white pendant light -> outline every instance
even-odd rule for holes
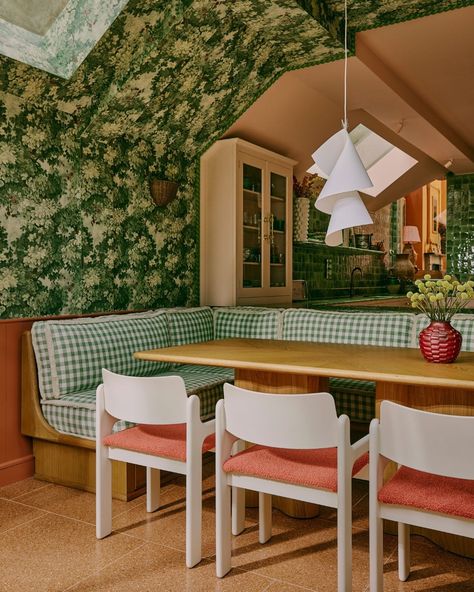
[[[314,206],[321,211],[331,215],[325,241],[328,246],[339,246],[343,241],[342,229],[374,223],[357,191],[374,187],[347,130],[347,19],[347,0],[345,0],[345,48],[344,71],[344,112],[343,129],[332,136],[319,148],[311,155],[315,163],[308,169],[309,173],[317,174],[327,180]]]

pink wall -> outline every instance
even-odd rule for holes
[[[0,455],[0,486],[32,476],[34,471],[34,460],[32,449],[31,439],[21,435],[20,424],[21,384],[21,334],[30,329],[33,321],[32,319],[21,319],[19,320],[6,320],[0,321]]]
[[[111,314],[121,314],[140,311],[115,311],[111,313],[104,312],[85,315],[65,315],[52,317],[0,320],[0,486],[30,477],[34,474],[34,461],[31,438],[23,436],[21,432],[21,337],[24,332],[30,330],[34,321],[54,318],[59,319],[75,318],[79,316],[97,316]]]

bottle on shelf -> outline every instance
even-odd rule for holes
[[[278,247],[275,243],[272,236],[272,240],[270,248],[270,262],[273,263],[279,263],[280,261],[280,255]]]

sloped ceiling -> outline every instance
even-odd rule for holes
[[[74,73],[126,4],[128,0],[53,0],[1,0],[0,5],[0,52],[4,55],[61,77],[69,79]]]
[[[406,151],[401,144],[408,143],[420,151],[416,159],[423,162],[424,174],[418,165],[410,173],[414,187],[407,189],[393,186],[399,193],[388,192],[370,201],[376,208],[422,185],[436,176],[445,176],[448,169],[458,175],[474,171],[474,121],[471,115],[474,102],[474,45],[471,25],[474,21],[474,5],[396,24],[357,33],[355,56],[348,59],[348,109],[367,112],[385,128],[381,135]],[[341,60],[286,73],[240,117],[226,133],[224,137],[240,137],[287,155],[298,162],[295,174],[302,175],[312,163],[311,152],[339,129],[343,110],[343,65]],[[354,127],[359,121],[355,115],[349,113],[349,126]],[[374,130],[375,122],[368,126]]]
[[[0,0],[0,53],[12,58],[63,78],[71,77],[129,0],[25,0]],[[391,0],[387,2],[369,2],[365,0],[348,0],[349,32],[353,41],[356,32],[403,21],[471,4],[470,0],[447,0],[443,2],[432,0]],[[344,2],[340,0],[294,0],[334,37],[342,40],[344,9]],[[190,0],[181,0],[182,9],[190,4]]]

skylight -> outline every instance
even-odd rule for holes
[[[362,191],[366,194],[375,197],[383,191],[415,165],[418,161],[360,123],[349,134],[363,164],[374,186]]]

